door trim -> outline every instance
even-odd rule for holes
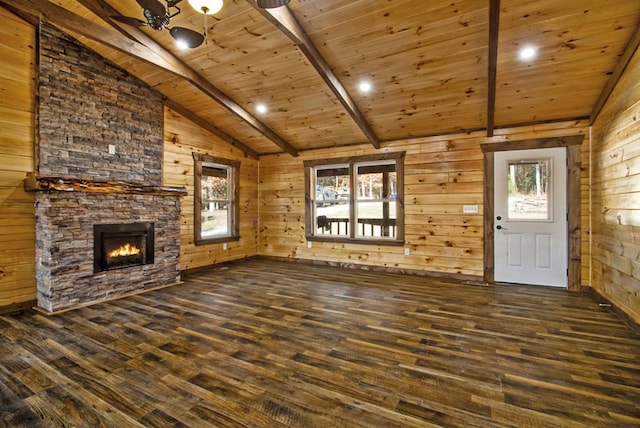
[[[495,191],[493,182],[494,178],[494,152],[503,151],[563,147],[567,147],[567,190],[566,194],[568,218],[567,230],[568,260],[568,269],[567,288],[572,291],[580,290],[581,270],[581,261],[580,192],[580,171],[581,167],[580,150],[584,135],[571,136],[480,144],[483,153],[484,167],[483,223],[484,253],[484,281],[491,284],[495,283],[494,248],[494,195]]]

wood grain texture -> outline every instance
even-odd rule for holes
[[[593,127],[592,156],[592,195],[593,205],[592,212],[593,266],[591,270],[593,287],[637,322],[640,322],[640,216],[640,106],[640,85],[637,78],[640,72],[640,52],[636,52],[618,85],[613,91],[610,98]]]
[[[35,270],[35,211],[33,206],[36,197],[24,191],[22,183],[26,173],[34,170],[35,110],[35,30],[27,23],[0,7],[0,81],[0,306],[16,305],[35,300],[36,291]]]
[[[365,145],[304,152],[298,160],[282,155],[262,156],[260,162],[259,209],[259,255],[298,259],[321,260],[336,264],[382,267],[392,270],[422,271],[471,276],[481,279],[485,276],[486,242],[483,214],[486,210],[484,196],[487,189],[482,144],[490,146],[504,145],[515,149],[521,141],[531,141],[531,148],[548,139],[565,138],[570,142],[580,141],[588,132],[586,120],[508,129],[496,129],[494,137],[489,138],[482,132],[405,140],[388,143],[383,152],[388,153],[407,151],[404,163],[405,243],[403,248],[380,245],[367,245],[336,242],[314,242],[310,249],[305,239],[304,162],[312,164],[317,160],[368,155],[377,153]],[[584,181],[579,182],[588,191],[588,168],[577,172]],[[478,205],[478,214],[463,214],[463,205]],[[579,219],[579,228],[588,229],[588,215]],[[582,144],[578,150],[588,153],[588,144]],[[588,251],[588,239],[578,250]],[[410,255],[404,256],[404,249],[409,247]]]
[[[163,183],[166,185],[186,188],[188,194],[181,199],[181,242],[180,269],[185,270],[241,258],[257,255],[257,230],[258,204],[257,197],[258,175],[258,161],[245,155],[242,148],[236,148],[227,144],[217,136],[201,128],[192,122],[165,106],[164,129],[164,172]],[[240,179],[238,208],[240,217],[239,226],[241,239],[228,242],[228,247],[225,251],[222,243],[203,245],[194,245],[194,165],[193,152],[240,162],[239,175]]]
[[[254,1],[230,1],[207,22],[207,43],[196,49],[177,50],[168,31],[137,31],[146,35],[143,44],[151,49],[122,46],[123,52],[99,42],[114,37],[106,30],[109,19],[97,16],[117,13],[142,19],[141,7],[132,0],[58,0],[54,3],[92,23],[82,30],[70,17],[66,26],[79,40],[146,82],[176,104],[227,136],[226,141],[245,146],[259,155],[310,150],[365,143],[374,135],[383,147],[387,141],[559,121],[588,117],[604,88],[612,86],[619,75],[615,71],[637,27],[640,16],[640,6],[636,0],[617,0],[613,6],[598,0],[567,1],[560,3],[551,0],[529,1],[503,0],[498,7],[485,0],[415,2],[410,0],[308,0],[288,3],[286,16],[300,24],[294,31],[306,33],[294,42],[253,7]],[[172,25],[202,30],[203,16],[190,7],[181,7],[182,13],[170,19]],[[518,60],[518,50],[528,42],[537,46],[539,55],[533,63]],[[490,8],[500,21],[499,31],[491,37]],[[365,78],[374,86],[369,94],[360,93],[357,86]],[[10,1],[16,8],[23,4],[48,5],[48,0]],[[268,104],[268,115],[254,114],[258,103]],[[304,56],[312,42],[319,55]],[[228,109],[221,106],[215,99],[233,101]],[[330,71],[332,76],[323,79],[316,70]],[[95,41],[79,33],[101,35]],[[144,60],[157,60],[164,70]],[[166,54],[157,55],[159,45]],[[341,84],[338,98],[335,83]]]
[[[425,278],[253,259],[191,274],[181,285],[51,316],[34,313],[0,318],[0,394],[3,404],[0,423],[9,426],[53,427],[138,426],[259,427],[436,427],[604,427],[640,425],[640,338],[608,309],[599,307],[590,293],[572,293],[551,288],[518,286],[480,287],[430,280]]]

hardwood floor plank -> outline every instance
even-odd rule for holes
[[[513,286],[473,286],[422,277],[253,259],[191,274],[179,285],[50,316],[35,312],[0,318],[0,426],[93,427],[181,426],[200,427],[592,427],[631,426],[640,425],[640,337],[607,308],[600,308],[591,295],[541,287]]]

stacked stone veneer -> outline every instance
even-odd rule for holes
[[[38,262],[37,277],[39,306],[49,312],[103,300],[130,293],[172,284],[179,281],[179,242],[180,224],[176,220],[180,214],[180,200],[176,197],[124,194],[103,194],[75,192],[41,192],[38,199],[37,218],[37,242],[36,257]],[[155,244],[154,263],[122,269],[93,273],[93,224],[124,223],[130,222],[155,222]]]
[[[40,34],[40,63],[38,93],[38,176],[97,181],[114,181],[149,186],[161,186],[162,177],[163,117],[162,97],[156,91],[52,26],[42,23]],[[180,195],[39,191],[36,197],[36,270],[38,289],[38,306],[48,311],[57,311],[179,282]],[[97,224],[143,222],[155,223],[155,263],[93,274],[93,226]],[[114,145],[116,154],[109,154],[108,145]]]
[[[39,175],[105,181],[122,181],[139,184],[160,185],[162,180],[163,120],[163,107],[161,95],[137,79],[50,25],[43,24],[41,28],[40,51],[38,127],[39,133],[38,149]],[[109,145],[114,145],[116,154],[109,154]]]

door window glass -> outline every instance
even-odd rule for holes
[[[544,160],[508,161],[507,183],[508,203],[508,220],[530,220],[548,221],[552,219],[551,177],[552,165],[551,159]]]

